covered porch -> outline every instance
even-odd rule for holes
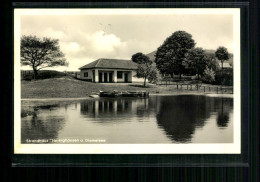
[[[92,82],[101,83],[132,83],[132,71],[122,70],[112,70],[98,69],[94,69],[96,70],[92,70]]]

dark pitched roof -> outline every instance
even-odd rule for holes
[[[79,68],[80,70],[82,69],[99,68],[103,68],[120,69],[128,69],[132,70],[137,69],[137,64],[129,60],[113,59],[109,59],[101,58],[88,64]]]

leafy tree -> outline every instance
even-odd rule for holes
[[[151,71],[148,77],[148,81],[151,83],[156,84],[159,80],[161,77],[160,73],[159,72],[154,65],[154,63],[151,69]]]
[[[203,82],[208,83],[214,83],[215,79],[215,75],[216,75],[213,69],[208,67],[207,65],[206,68],[204,71],[203,77],[202,78]]]
[[[217,60],[215,56],[215,54],[211,55],[207,55],[208,62],[207,63],[207,67],[213,70],[214,71],[220,70],[218,69],[220,68]]]
[[[223,62],[229,59],[229,54],[227,50],[228,49],[224,47],[220,47],[216,50],[215,54],[216,58],[221,61],[221,67],[223,73]]]
[[[206,55],[205,56],[205,51],[201,48],[193,48],[188,51],[187,56],[183,64],[188,71],[189,69],[191,73],[195,73],[198,75],[198,79],[199,81],[199,76],[202,76],[207,65],[209,61]]]
[[[220,72],[216,72],[215,77],[215,82],[213,83],[218,84],[232,86],[233,84],[233,73],[231,72],[222,72],[224,73]]]
[[[185,56],[189,49],[193,48],[195,46],[195,42],[192,38],[192,35],[184,31],[175,31],[171,36],[166,39],[162,45],[158,48],[156,53],[155,56],[155,60],[156,66],[161,73],[164,74],[179,74],[181,80],[181,74],[184,73],[185,69],[183,62],[185,58]]]
[[[138,64],[137,68],[137,72],[136,76],[139,78],[144,78],[144,86],[146,86],[146,80],[149,76],[151,74],[152,68],[152,62],[149,58],[148,56],[144,55],[144,54],[139,52],[139,53],[134,54],[131,59],[132,59],[132,61]]]
[[[42,39],[38,38],[39,37],[28,35],[30,36],[22,36],[21,41],[21,64],[23,65],[27,65],[31,66],[34,72],[34,78],[37,78],[38,72],[40,70],[47,67],[63,66],[67,66],[68,64],[66,61],[65,56],[60,50],[59,44],[59,40],[57,39],[46,38],[46,37]]]

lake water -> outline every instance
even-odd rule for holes
[[[122,143],[126,144],[151,143],[233,143],[233,98],[212,97],[196,95],[179,95],[177,96],[151,96],[148,98],[106,98],[82,100],[67,102],[48,103],[39,105],[37,102],[27,101],[22,101],[22,106],[31,107],[34,111],[32,115],[21,118],[21,135],[22,143],[97,143],[118,144]]]

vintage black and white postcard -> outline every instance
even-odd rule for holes
[[[72,9],[21,9],[14,9],[14,154],[21,154],[239,154],[241,150],[240,55],[240,10],[235,8],[187,9]]]

